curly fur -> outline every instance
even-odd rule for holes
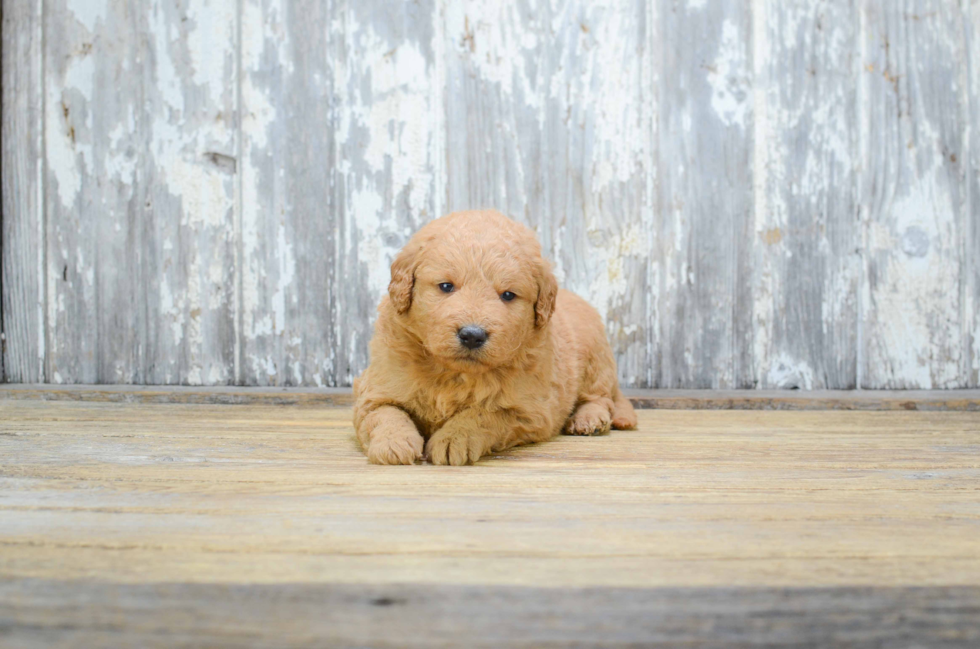
[[[371,364],[354,385],[355,401],[354,420],[357,436],[370,461],[379,464],[410,464],[426,456],[434,464],[468,465],[488,453],[522,444],[547,440],[560,433],[590,435],[636,427],[635,412],[618,387],[615,362],[599,315],[586,301],[559,287],[532,231],[494,211],[470,211],[451,214],[430,223],[417,232],[393,262],[388,296],[382,300],[371,346]],[[470,351],[458,343],[457,330],[466,325],[479,325],[490,334],[484,347]],[[456,287],[447,295],[438,286],[448,281]],[[508,303],[499,297],[507,290],[518,296]]]

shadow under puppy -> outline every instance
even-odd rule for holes
[[[619,389],[615,362],[598,313],[582,298],[559,288],[533,231],[495,211],[457,212],[428,223],[414,235],[392,264],[388,297],[382,299],[370,349],[371,364],[354,385],[354,422],[359,440],[371,463],[410,464],[426,455],[433,464],[461,465],[476,462],[482,455],[522,444],[547,440],[562,432],[577,435],[592,435],[636,427],[636,413]]]

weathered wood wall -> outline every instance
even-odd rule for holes
[[[498,2],[339,0],[3,0],[3,377],[10,382],[288,385],[347,385],[366,364],[373,308],[387,284],[389,261],[414,229],[438,214],[467,207],[495,206],[536,228],[564,285],[589,298],[604,315],[625,384],[638,387],[975,388],[980,372],[980,0],[506,0]]]

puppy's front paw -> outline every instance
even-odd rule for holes
[[[386,431],[376,431],[373,435],[367,450],[367,457],[371,463],[384,465],[411,464],[422,457],[424,440],[417,431],[388,430]]]
[[[611,424],[611,417],[608,409],[594,403],[587,403],[579,407],[566,424],[565,434],[584,436],[603,435],[609,432]]]
[[[485,436],[481,432],[447,426],[435,433],[426,444],[426,454],[432,464],[460,466],[475,463],[489,450]]]

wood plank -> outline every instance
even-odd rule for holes
[[[980,390],[908,391],[847,391],[825,390],[803,391],[771,390],[654,390],[648,391],[626,389],[625,393],[636,408],[650,409],[763,410],[848,410],[871,411],[911,410],[932,411],[980,411]]]
[[[132,383],[228,385],[235,382],[236,205],[238,192],[237,55],[237,2],[192,0],[178,4],[155,0],[142,16],[141,35],[146,40],[144,58],[136,67],[143,93],[137,109],[143,124],[139,171],[141,180],[139,249],[143,257],[138,285],[142,299],[140,309],[118,309],[106,318],[127,312],[130,318],[121,318],[129,327],[134,319],[143,325],[141,372]]]
[[[760,2],[755,9],[755,122],[754,179],[756,188],[752,280],[754,303],[752,329],[756,386],[768,388],[852,389],[857,383],[857,304],[861,266],[859,252],[860,228],[857,219],[857,85],[855,70],[858,42],[857,8],[851,0],[808,1],[796,0],[788,2]]]
[[[528,587],[484,587],[416,584],[358,585],[278,584],[274,585],[182,584],[122,585],[94,581],[14,580],[0,583],[0,623],[11,646],[239,646],[427,646],[516,647],[625,646],[664,647],[691,646],[759,647],[844,646],[857,648],[886,646],[971,647],[980,642],[980,588],[907,588],[751,589],[598,589],[562,590]]]
[[[751,88],[752,21],[748,3],[702,2],[683,5],[667,0],[659,3],[665,39],[661,82],[658,163],[660,236],[665,240],[657,310],[661,315],[654,385],[665,388],[719,388],[752,387],[755,371],[752,366],[751,307],[746,268],[755,237],[752,225],[752,198],[753,112]]]
[[[646,390],[626,389],[625,393],[636,408],[678,410],[847,410],[870,411],[913,410],[930,411],[980,411],[980,390],[906,391],[844,391],[730,390]],[[349,407],[354,403],[350,388],[300,388],[278,389],[247,387],[131,386],[33,385],[13,384],[0,386],[0,400],[26,400],[137,403],[280,405],[315,405],[333,407]]]
[[[980,129],[975,125],[980,124],[980,4],[973,2],[964,2],[966,13],[964,27],[967,31],[969,49],[967,67],[970,74],[968,81],[970,112],[968,116],[970,126],[964,130],[965,147],[970,151],[969,159],[964,161],[969,201],[966,223],[968,235],[963,242],[965,250],[961,252],[961,258],[966,261],[964,270],[967,274],[964,282],[965,330],[973,343],[970,352],[963,360],[966,387],[980,387]]]
[[[496,455],[470,468],[369,466],[354,442],[349,409],[0,401],[0,614],[0,634],[12,646],[177,646],[342,645],[469,644],[492,646],[650,645],[799,646],[803,644],[974,646],[980,637],[980,557],[977,540],[980,431],[975,413],[877,412],[640,412],[640,429],[597,438],[565,438]]]
[[[45,348],[44,313],[43,211],[42,146],[43,87],[41,78],[42,44],[42,3],[4,0],[2,7],[2,132],[0,138],[2,153],[2,210],[0,214],[0,331],[4,332],[0,346],[0,381],[35,383],[45,380],[44,365]]]
[[[28,400],[92,402],[186,404],[306,405],[349,407],[355,402],[350,388],[290,388],[203,386],[108,386],[99,385],[85,386],[78,385],[54,386],[46,384],[31,385],[12,384],[0,386],[0,400]]]
[[[602,314],[618,361],[621,381],[640,387],[651,386],[654,286],[649,258],[654,244],[653,141],[658,98],[654,90],[659,40],[657,8],[640,1],[604,4],[576,0],[539,4],[517,0],[499,3],[449,3],[446,8],[446,166],[448,210],[493,206],[535,229],[562,285],[588,299]]]
[[[449,469],[426,465],[397,469],[369,466],[356,445],[347,409],[0,402],[0,450],[7,459],[0,470],[2,573],[7,579],[88,579],[124,583],[417,583],[567,587],[783,587],[980,585],[976,492],[980,440],[975,413],[724,412],[642,411],[639,431],[585,439],[567,437],[486,458],[473,468]]]
[[[368,347],[378,302],[388,289],[390,262],[416,229],[443,212],[443,83],[437,54],[442,26],[438,7],[434,0],[394,4],[379,0],[339,2],[336,18],[342,39],[332,54],[336,82],[334,111],[337,171],[333,181],[337,192],[334,215],[338,246],[336,254],[336,301],[332,320],[337,326],[332,385],[349,385],[368,364]]]
[[[342,161],[336,156],[334,120],[338,118],[333,78],[339,68],[334,59],[345,37],[334,4],[283,0],[247,0],[242,17],[242,188],[240,368],[238,382],[245,385],[334,385],[340,325],[336,308],[337,189]]]
[[[47,333],[48,343],[46,379],[53,383],[136,382],[142,320],[136,305],[140,304],[139,267],[141,199],[138,188],[141,114],[140,26],[136,16],[119,1],[100,6],[72,0],[55,0],[44,3],[44,77],[45,91],[44,128],[46,240],[40,243],[46,250]]]
[[[962,242],[969,239],[970,207],[963,134],[970,123],[968,100],[966,17],[960,4],[942,0],[903,0],[885,4],[862,2],[863,46],[861,159],[867,160],[861,189],[862,217],[866,231],[866,274],[863,298],[864,346],[861,387],[922,389],[964,387],[970,384],[965,357],[970,355],[970,333],[966,329],[964,285],[967,267]]]

